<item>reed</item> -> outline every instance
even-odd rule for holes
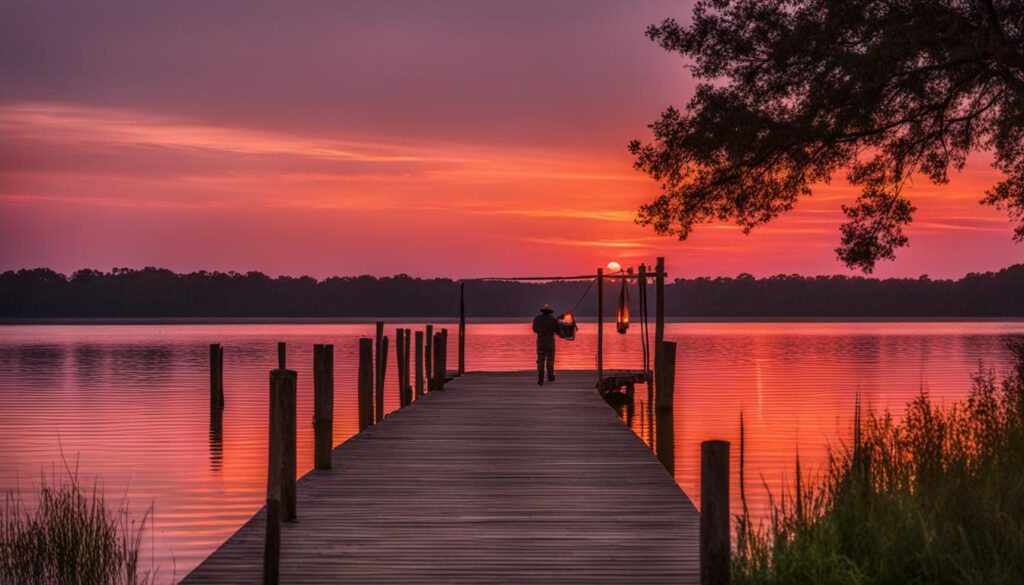
[[[108,508],[96,484],[89,490],[83,489],[76,475],[65,465],[66,477],[53,472],[50,479],[42,478],[34,505],[28,505],[13,491],[7,493],[0,507],[0,584],[36,584],[82,585],[87,584],[139,585],[152,583],[156,575],[155,568],[144,569],[140,554],[143,536],[151,519],[152,507],[140,518],[132,517],[125,499],[115,511]]]
[[[941,409],[924,391],[911,402],[900,421],[888,413],[863,415],[859,399],[856,403],[852,444],[831,451],[823,476],[807,481],[797,463],[795,485],[777,498],[770,496],[768,517],[754,522],[747,511],[745,487],[741,481],[742,512],[736,517],[737,545],[733,555],[733,573],[736,583],[767,584],[806,583],[1024,583],[1024,341],[1015,338],[1007,343],[1017,362],[1014,370],[999,382],[992,371],[978,368],[968,398]],[[741,470],[745,447],[741,429]]]

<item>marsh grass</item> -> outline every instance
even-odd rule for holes
[[[830,451],[828,463],[821,477],[805,479],[797,456],[795,479],[791,487],[777,497],[770,494],[768,517],[757,522],[748,514],[742,467],[745,447],[741,421],[741,511],[737,517],[733,572],[736,583],[764,584],[815,583],[859,584],[864,583],[1024,583],[1024,339],[1007,341],[1017,365],[1001,382],[991,371],[981,369],[974,377],[968,398],[941,409],[923,392],[909,404],[903,419],[897,420],[887,412],[863,417],[859,398],[856,404],[852,445]]]
[[[0,584],[37,584],[82,585],[90,584],[145,585],[153,581],[155,570],[143,570],[139,559],[143,536],[152,514],[152,507],[138,520],[131,515],[125,499],[116,510],[110,510],[96,484],[86,491],[80,484],[76,474],[65,464],[65,474],[51,473],[49,478],[43,476],[34,504],[28,505],[14,492],[8,492],[0,508]]]

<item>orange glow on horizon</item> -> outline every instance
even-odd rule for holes
[[[655,194],[655,184],[630,168],[631,160],[623,148],[523,148],[299,135],[200,124],[128,111],[55,104],[21,103],[0,107],[0,131],[29,164],[12,164],[0,173],[0,207],[7,239],[2,268],[47,265],[63,270],[114,265],[158,265],[178,269],[258,269],[273,274],[391,274],[477,276],[500,264],[508,273],[549,272],[603,264],[609,254],[631,261],[667,255],[673,276],[844,272],[833,255],[842,218],[839,206],[855,198],[855,190],[840,180],[820,187],[794,211],[746,236],[731,224],[700,225],[686,243],[658,236],[632,222],[636,208]],[[919,211],[908,231],[912,246],[899,252],[899,261],[879,266],[879,275],[957,276],[967,271],[995,269],[1020,260],[1022,251],[1010,242],[1011,226],[1003,214],[976,202],[999,177],[979,156],[947,185],[934,186],[922,179],[909,192]],[[297,252],[312,246],[350,252],[312,260]],[[212,252],[205,243],[213,237],[224,244]],[[45,233],[60,234],[55,240],[39,243]]]

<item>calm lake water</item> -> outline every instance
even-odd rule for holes
[[[0,325],[0,488],[30,495],[44,474],[63,475],[62,456],[88,486],[98,479],[110,504],[126,498],[138,515],[152,504],[156,514],[144,553],[159,567],[161,582],[180,579],[252,515],[264,502],[268,370],[276,366],[276,341],[288,342],[288,366],[299,371],[298,454],[300,476],[312,465],[312,347],[315,342],[335,344],[335,444],[357,432],[355,389],[358,337],[373,335],[373,324],[179,324],[171,325]],[[964,397],[980,364],[1001,374],[1009,368],[1002,337],[1024,333],[1024,322],[669,323],[666,338],[678,342],[675,408],[677,482],[699,504],[699,442],[716,437],[733,441],[735,476],[740,412],[744,414],[748,444],[748,487],[753,510],[761,510],[766,498],[761,478],[777,493],[791,472],[798,448],[802,463],[814,467],[824,462],[826,443],[838,445],[849,436],[855,395],[859,392],[867,406],[901,413],[905,403],[922,390],[945,402]],[[467,336],[468,370],[517,370],[533,368],[533,335],[525,323],[469,324]],[[225,345],[225,407],[221,429],[211,428],[208,407],[208,343]],[[575,342],[558,342],[557,368],[594,369],[596,325],[584,323]],[[610,323],[606,332],[606,368],[640,368],[640,339],[635,329],[620,337]],[[649,431],[645,388],[639,387],[631,427],[646,441]],[[386,410],[397,408],[395,358],[390,356]],[[456,365],[455,325],[450,324],[450,368]],[[386,331],[393,340],[396,326],[422,329],[423,323],[390,323]]]

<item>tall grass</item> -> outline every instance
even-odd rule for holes
[[[857,400],[852,445],[831,451],[823,476],[811,482],[802,476],[798,458],[795,484],[777,497],[770,496],[768,517],[757,522],[750,517],[742,491],[743,508],[737,519],[733,569],[735,582],[755,584],[826,583],[963,583],[967,584],[1024,583],[1024,340],[1014,339],[1007,342],[1017,365],[1001,382],[991,371],[981,370],[974,376],[968,399],[940,409],[924,391],[910,403],[902,420],[885,413],[863,417]],[[745,446],[741,428],[741,466]]]
[[[95,483],[89,492],[82,488],[75,473],[65,465],[66,477],[53,472],[50,479],[43,478],[34,505],[26,505],[16,493],[8,492],[0,508],[0,584],[38,584],[83,585],[89,584],[144,585],[152,582],[156,571],[142,569],[140,554],[143,536],[151,516],[152,507],[137,521],[130,513],[125,499],[116,510],[110,510]]]

